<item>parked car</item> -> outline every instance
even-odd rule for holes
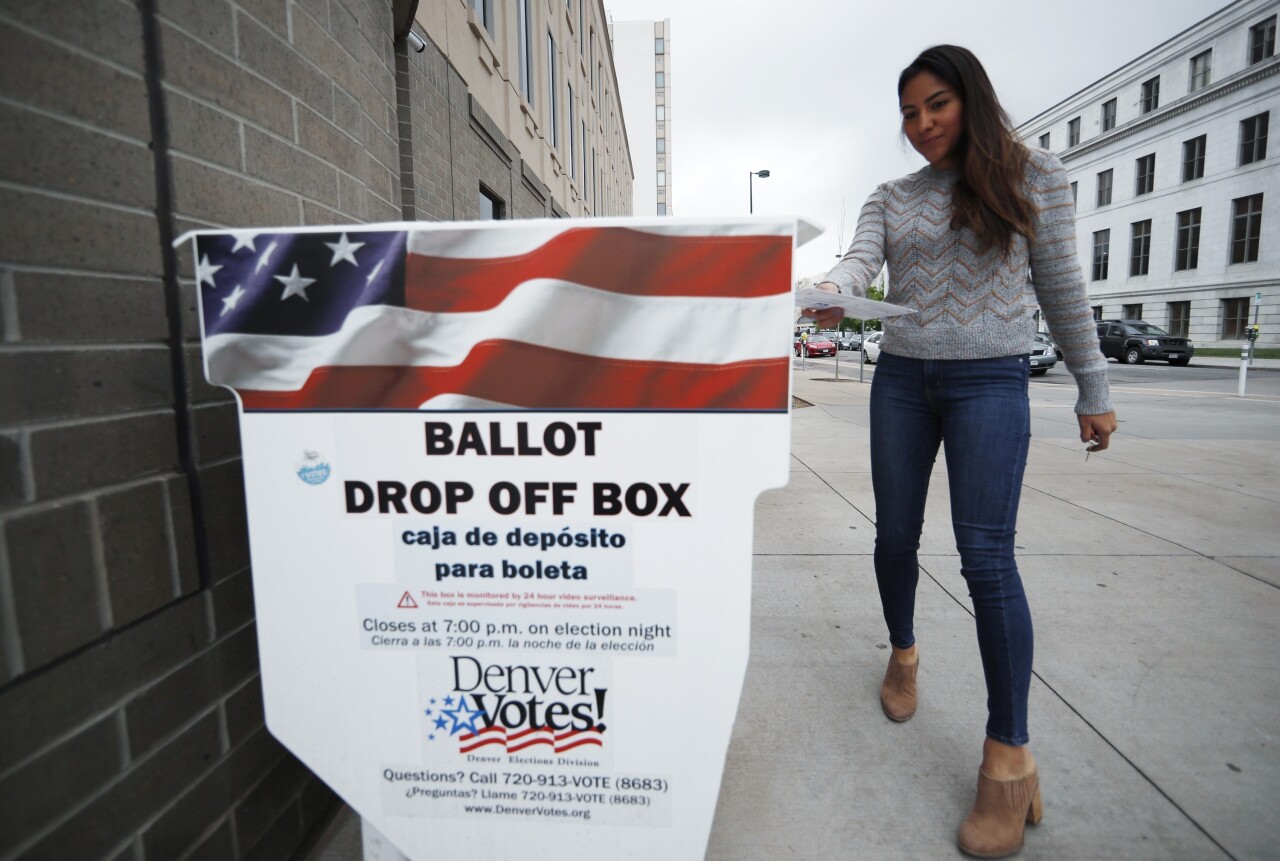
[[[861,337],[858,333],[850,331],[840,333],[836,341],[837,345],[840,350],[858,350],[861,346]]]
[[[1051,344],[1045,344],[1038,339],[1033,346],[1029,358],[1029,373],[1033,376],[1040,376],[1044,375],[1057,364],[1058,358]]]
[[[834,356],[836,352],[836,346],[834,342],[821,335],[811,335],[806,344],[796,343],[795,348],[795,354],[800,357],[803,347],[804,353],[807,357],[822,356]]]
[[[1035,335],[1036,342],[1049,346],[1053,351],[1058,361],[1063,361],[1064,357],[1063,352],[1053,339],[1049,333],[1045,332],[1037,332]]]
[[[869,334],[864,338],[861,347],[864,358],[867,363],[875,363],[879,357],[880,351],[880,343],[882,336],[882,332],[877,331]]]
[[[1171,336],[1160,328],[1140,320],[1107,320],[1096,323],[1102,354],[1126,364],[1139,364],[1149,359],[1163,360],[1177,366],[1186,366],[1194,354],[1194,347],[1188,339]]]

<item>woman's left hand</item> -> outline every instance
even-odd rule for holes
[[[1088,444],[1090,453],[1107,449],[1109,445],[1109,439],[1118,427],[1115,411],[1103,414],[1089,415],[1077,415],[1080,431],[1080,438],[1082,442]]]

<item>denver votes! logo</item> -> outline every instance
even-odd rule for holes
[[[452,691],[443,697],[430,697],[425,713],[431,725],[428,740],[457,737],[461,754],[485,749],[512,754],[538,747],[542,753],[562,754],[583,746],[603,747],[604,715],[607,688],[596,686],[594,667],[485,664],[470,656],[451,656],[453,678]]]

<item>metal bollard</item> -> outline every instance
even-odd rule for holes
[[[1252,343],[1247,341],[1242,345],[1241,360],[1238,382],[1237,395],[1241,397],[1245,396],[1247,372],[1250,364],[1251,350]]]

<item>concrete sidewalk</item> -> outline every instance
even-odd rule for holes
[[[1019,524],[1019,560],[1036,625],[1035,675],[1031,695],[1032,748],[1041,772],[1046,818],[1027,836],[1026,859],[1280,858],[1280,537],[1280,404],[1226,398],[1153,404],[1150,394],[1115,397],[1122,425],[1110,452],[1084,459],[1073,414],[1074,387],[1032,385],[1033,435]],[[921,656],[921,709],[908,724],[893,724],[881,714],[877,692],[888,650],[872,566],[874,512],[867,454],[869,385],[840,381],[812,367],[793,373],[794,395],[815,406],[794,411],[791,485],[763,496],[757,507],[752,655],[708,855],[711,859],[924,859],[961,857],[953,838],[972,801],[985,719],[985,695],[968,597],[951,536],[943,459],[934,473],[923,541],[917,619]],[[1181,419],[1163,439],[1146,430],[1165,411]]]
[[[1040,768],[1045,809],[1042,825],[1028,830],[1024,859],[1263,859],[1280,853],[1280,540],[1280,401],[1118,389],[1115,399],[1122,424],[1111,451],[1085,460],[1072,410],[1075,388],[1032,383],[1033,436],[1019,522],[1019,560],[1036,625],[1035,675],[1031,693],[1032,748]],[[921,706],[913,721],[894,725],[881,714],[877,691],[888,652],[872,565],[874,511],[868,457],[868,384],[832,379],[830,369],[796,361],[794,395],[813,405],[794,410],[790,485],[762,496],[756,510],[752,652],[707,857],[721,861],[961,858],[953,837],[973,798],[985,721],[985,695],[970,609],[951,535],[944,463],[940,457],[927,511],[918,599]],[[321,861],[359,860],[359,821],[346,808],[311,858]]]

